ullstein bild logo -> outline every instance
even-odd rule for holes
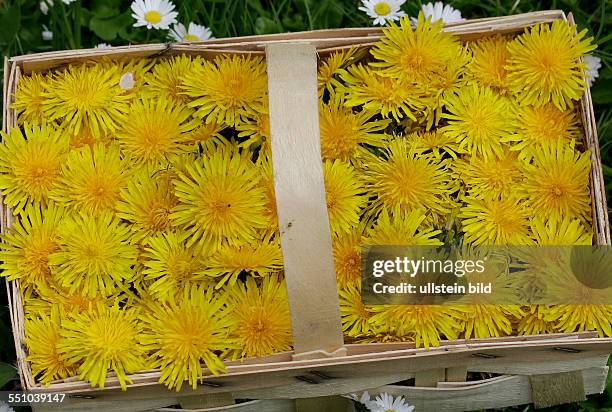
[[[607,246],[485,246],[479,247],[389,246],[364,246],[362,250],[362,301],[366,304],[514,304],[522,305],[539,304],[612,304],[612,250]]]

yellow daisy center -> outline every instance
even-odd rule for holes
[[[198,41],[201,39],[197,36],[192,34],[187,34],[184,36],[184,40],[189,41]]]
[[[378,15],[383,16],[387,15],[390,13],[391,9],[390,5],[386,2],[379,2],[374,6],[374,10]]]
[[[156,24],[160,22],[161,20],[161,15],[158,11],[154,10],[150,10],[152,11],[147,12],[144,17],[146,21],[152,24]]]

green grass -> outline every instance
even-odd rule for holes
[[[38,0],[0,0],[0,47],[4,56],[56,50],[92,47],[102,42],[118,45],[168,41],[167,35],[160,31],[132,27],[133,21],[129,7],[131,1],[113,0],[78,0],[68,7],[58,0],[46,16],[41,13]],[[184,23],[193,21],[210,27],[216,37],[237,36],[328,28],[369,26],[370,20],[358,10],[359,0],[174,0],[179,12],[179,20]],[[569,0],[549,1],[527,0],[457,0],[450,3],[461,11],[466,18],[488,17],[521,13],[537,10],[558,9],[573,13],[579,27],[588,29],[599,45],[595,54],[601,58],[603,66],[592,90],[595,107],[607,193],[612,193],[612,34],[608,31],[612,23],[612,0]],[[8,327],[8,311],[5,303],[0,303],[0,387],[6,384],[6,379],[14,379],[14,370],[6,365],[14,356],[13,344]],[[612,408],[609,393],[563,410],[587,411]],[[417,15],[421,2],[408,0],[403,8],[409,15]],[[51,42],[42,41],[42,24],[46,24],[55,35]],[[6,302],[5,286],[0,282],[0,302]],[[7,385],[14,385],[14,380]]]

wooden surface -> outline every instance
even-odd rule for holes
[[[295,355],[313,353],[313,357],[325,356],[324,352],[331,354],[344,347],[337,289],[321,157],[318,109],[317,74],[317,59],[315,46],[303,43],[297,44],[283,43],[266,46],[272,164],[285,276],[290,307]]]

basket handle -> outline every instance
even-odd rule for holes
[[[346,355],[343,341],[338,298],[321,157],[318,105],[317,78],[317,55],[315,47],[310,43],[282,42],[265,45],[267,66],[272,164],[282,250],[292,325],[295,359],[307,359]]]

